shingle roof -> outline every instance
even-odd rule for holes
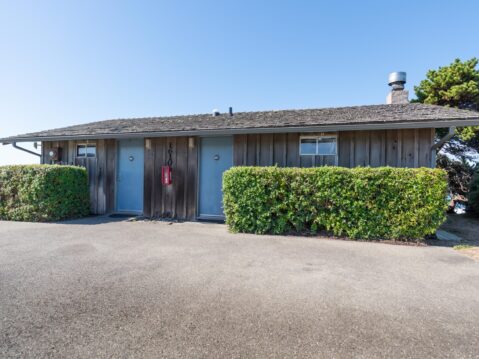
[[[432,127],[479,125],[479,112],[470,111],[432,105],[411,103],[410,104],[376,105],[333,108],[247,112],[239,112],[231,116],[227,113],[216,116],[209,114],[108,120],[31,133],[0,139],[0,142],[6,142],[49,139],[82,138],[109,138],[133,136],[159,136],[189,134],[261,132],[265,130],[283,132],[292,131],[299,128],[306,131],[314,129],[328,131],[347,129],[369,128]]]

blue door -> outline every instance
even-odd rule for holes
[[[222,173],[233,166],[233,141],[232,137],[206,137],[201,139],[199,169],[200,169],[199,180],[199,219],[224,219],[222,200]]]
[[[117,203],[116,207],[118,212],[143,213],[144,162],[144,139],[128,139],[118,141],[118,157],[117,180]]]

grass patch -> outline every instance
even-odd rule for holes
[[[453,249],[458,250],[463,250],[467,249],[474,248],[473,246],[466,244],[463,244],[459,245],[455,245],[453,248]]]

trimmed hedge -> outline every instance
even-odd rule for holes
[[[423,168],[415,169],[385,167],[381,168],[355,168],[351,169],[338,167],[300,168],[252,167],[234,167],[224,173],[223,179],[224,207],[226,222],[232,232],[265,233],[281,234],[294,232],[305,233],[315,233],[320,230],[326,230],[335,235],[359,239],[421,239],[433,233],[445,220],[447,181],[447,176],[444,170]]]
[[[86,170],[82,167],[51,165],[21,165],[17,166],[6,166],[0,167],[0,220],[35,221],[39,222],[60,220],[85,216],[89,214],[89,190]]]

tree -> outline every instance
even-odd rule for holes
[[[478,213],[479,213],[479,169],[475,174],[472,181],[469,194],[469,205],[471,209]]]
[[[477,66],[479,61],[476,57],[466,61],[456,60],[448,66],[440,67],[436,70],[431,70],[427,72],[425,80],[421,81],[419,85],[414,87],[417,98],[412,102],[417,102],[479,111],[479,70]],[[479,152],[479,126],[456,129],[456,134],[450,142],[445,145],[441,151],[447,156],[438,156],[438,167],[446,169],[449,176],[451,193],[457,197],[465,197],[475,166],[472,162]],[[438,129],[435,134],[440,138],[446,134],[447,129]]]
[[[479,61],[476,57],[463,62],[459,58],[447,66],[441,67],[437,70],[431,70],[427,72],[426,79],[422,81],[419,85],[414,87],[417,98],[414,102],[418,102],[458,108],[479,111],[479,70],[477,67]],[[467,127],[456,129],[457,136],[448,146],[448,151],[455,156],[460,156],[470,157],[469,151],[479,152],[479,126],[475,127]],[[438,131],[438,135],[444,135],[445,130]]]

